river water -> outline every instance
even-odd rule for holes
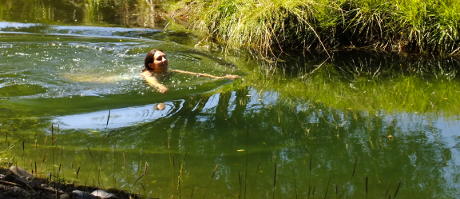
[[[50,1],[42,0],[24,1],[0,0],[0,143],[3,151],[13,155],[12,162],[40,176],[80,184],[122,189],[156,198],[460,198],[460,82],[456,76],[460,63],[454,58],[443,59],[404,57],[374,53],[343,52],[333,58],[292,56],[276,67],[250,58],[242,53],[221,53],[194,46],[199,40],[187,32],[142,27],[154,27],[155,23],[132,13],[141,13],[142,1]],[[167,94],[157,93],[139,77],[146,52],[153,48],[163,49],[168,55],[171,68],[222,75],[239,73],[243,78],[235,81],[210,79],[176,74],[164,81],[171,91]],[[165,110],[155,109],[158,103],[165,103]]]

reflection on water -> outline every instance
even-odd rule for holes
[[[34,23],[0,22],[0,33],[7,34],[15,34],[19,33],[24,34],[43,34],[61,36],[69,36],[92,37],[106,38],[117,39],[142,39],[141,36],[155,34],[161,31],[153,29],[137,28],[106,27],[84,26],[61,26],[47,25]]]
[[[245,85],[254,86],[258,89],[267,90],[274,90],[286,97],[303,99],[309,101],[318,102],[340,110],[355,110],[377,112],[382,110],[388,113],[398,113],[403,112],[432,114],[454,118],[458,118],[460,100],[460,80],[457,75],[460,65],[460,61],[455,58],[435,58],[429,59],[425,58],[401,57],[393,55],[368,53],[365,55],[358,52],[344,52],[342,56],[339,52],[334,58],[326,59],[305,57],[287,61],[281,64],[281,70],[261,70],[265,73],[260,73],[258,69],[251,69]]]
[[[285,70],[259,70],[261,63],[245,58],[227,56],[235,65],[215,54],[199,51],[172,41],[156,40],[151,38],[177,38],[184,44],[186,35],[162,33],[152,29],[47,25],[36,23],[64,16],[61,22],[84,20],[88,24],[104,21],[111,14],[95,12],[106,8],[106,1],[68,1],[77,4],[35,0],[24,6],[39,7],[28,14],[42,17],[30,23],[0,22],[0,146],[5,147],[13,146],[14,162],[39,175],[57,179],[61,178],[78,183],[120,188],[150,197],[167,198],[457,198],[460,194],[460,135],[457,130],[459,125],[460,84],[457,77],[458,59],[426,60],[377,55],[341,54],[322,64],[325,59],[287,60]],[[160,48],[167,51],[172,68],[222,75],[238,73],[237,68],[246,73],[243,79],[235,81],[213,80],[176,74],[164,82],[171,88],[169,95],[162,95],[147,86],[139,77],[144,55],[150,48]],[[0,19],[15,16],[1,13],[17,9],[12,0],[0,0]],[[131,17],[114,12],[116,20],[132,21]],[[110,10],[127,8],[124,1],[107,1],[121,3]],[[160,103],[166,104],[164,109],[154,108]],[[37,10],[45,10],[44,15],[38,15]]]
[[[272,92],[261,92],[251,88],[211,95],[193,96],[167,104],[165,112],[153,110],[153,105],[112,110],[113,120],[105,131],[107,111],[76,115],[55,117],[58,121],[71,123],[67,126],[54,127],[54,135],[50,135],[50,127],[42,127],[46,134],[19,134],[14,137],[27,143],[30,150],[18,151],[18,162],[24,166],[38,164],[38,173],[48,172],[85,183],[128,189],[154,197],[208,197],[215,198],[230,197],[265,198],[269,197],[284,198],[296,197],[356,198],[367,196],[371,198],[383,197],[454,198],[458,194],[459,134],[454,129],[460,125],[459,121],[447,121],[442,118],[432,118],[415,114],[392,114],[349,111],[342,112],[318,104],[282,99]],[[51,165],[63,165],[59,172]],[[72,122],[78,123],[82,125],[72,128]],[[126,119],[118,120],[117,115]]]
[[[160,22],[158,18],[161,13],[161,10],[157,1],[145,0],[67,0],[0,0],[0,20],[24,22],[56,23],[63,24],[83,24],[90,25],[99,24],[112,25],[117,24],[125,26],[144,26],[151,27],[158,26]]]
[[[148,122],[152,122],[160,118],[169,117],[173,116],[177,111],[181,109],[183,102],[181,99],[176,101],[168,102],[164,103],[164,109],[158,111],[157,104],[151,104],[139,107],[132,107],[116,109],[105,111],[98,111],[96,112],[56,117],[52,122],[59,125],[61,129],[106,129],[127,127]]]

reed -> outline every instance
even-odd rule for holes
[[[218,0],[214,1],[198,0],[194,1],[186,0],[181,0],[167,8],[174,19],[178,19],[189,27],[199,31],[205,35],[207,41],[217,42],[230,49],[245,49],[266,57],[289,51],[317,51],[328,54],[332,51],[350,48],[368,48],[387,51],[412,52],[425,54],[460,55],[460,1],[456,0],[441,1],[437,0],[428,0],[424,1],[416,0],[316,0]]]
[[[324,195],[324,197],[322,198],[326,199],[329,191],[329,187],[331,179],[331,177],[329,177],[329,178],[326,185],[326,189]]]
[[[111,112],[109,108],[106,124],[105,129],[107,129],[110,119],[111,115]]]
[[[75,172],[75,177],[77,180],[80,172],[80,165]]]
[[[177,177],[177,185],[176,187],[177,195],[179,199],[182,198],[182,191],[184,182],[185,168],[185,161],[186,155],[184,155],[184,157],[180,163],[179,168],[179,169]]]
[[[368,198],[368,188],[369,184],[368,177],[367,175],[365,178],[365,198]]]
[[[354,177],[356,172],[357,165],[358,161],[358,159],[356,158],[353,165],[353,168],[351,177]]]
[[[276,162],[274,162],[274,166],[273,181],[272,195],[272,199],[276,198],[275,197],[277,182],[277,168],[278,166]]]
[[[398,182],[398,184],[393,195],[393,199],[395,199],[397,196],[399,192],[401,186],[401,182]]]

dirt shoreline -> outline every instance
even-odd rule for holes
[[[97,187],[76,185],[51,181],[47,179],[39,178],[35,177],[26,171],[18,167],[13,166],[8,169],[6,168],[0,168],[0,198],[3,199],[89,199],[106,198],[129,199],[142,198],[138,195],[129,193],[125,191],[113,189],[104,190]]]

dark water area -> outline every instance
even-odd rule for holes
[[[194,47],[195,39],[186,33],[147,28],[140,24],[126,24],[120,18],[120,12],[127,1],[48,1],[36,0],[21,4],[6,0],[0,0],[0,145],[3,151],[12,154],[12,160],[2,155],[2,162],[10,161],[38,175],[58,180],[62,179],[79,184],[121,189],[155,198],[458,198],[460,194],[460,117],[460,84],[457,73],[460,65],[459,60],[452,58],[445,59],[406,57],[376,53],[350,52],[336,53],[333,58],[293,56],[276,67],[253,59],[245,55],[225,54]],[[166,95],[158,93],[147,85],[140,77],[145,53],[152,48],[162,48],[169,56],[171,68],[210,73],[215,75],[238,74],[244,77],[238,80],[216,80],[176,74],[164,81],[171,91]],[[166,109],[160,110],[155,107],[163,102]],[[96,5],[90,13],[88,6],[73,5]],[[132,20],[133,12],[126,15]],[[31,15],[23,15],[27,9]]]

